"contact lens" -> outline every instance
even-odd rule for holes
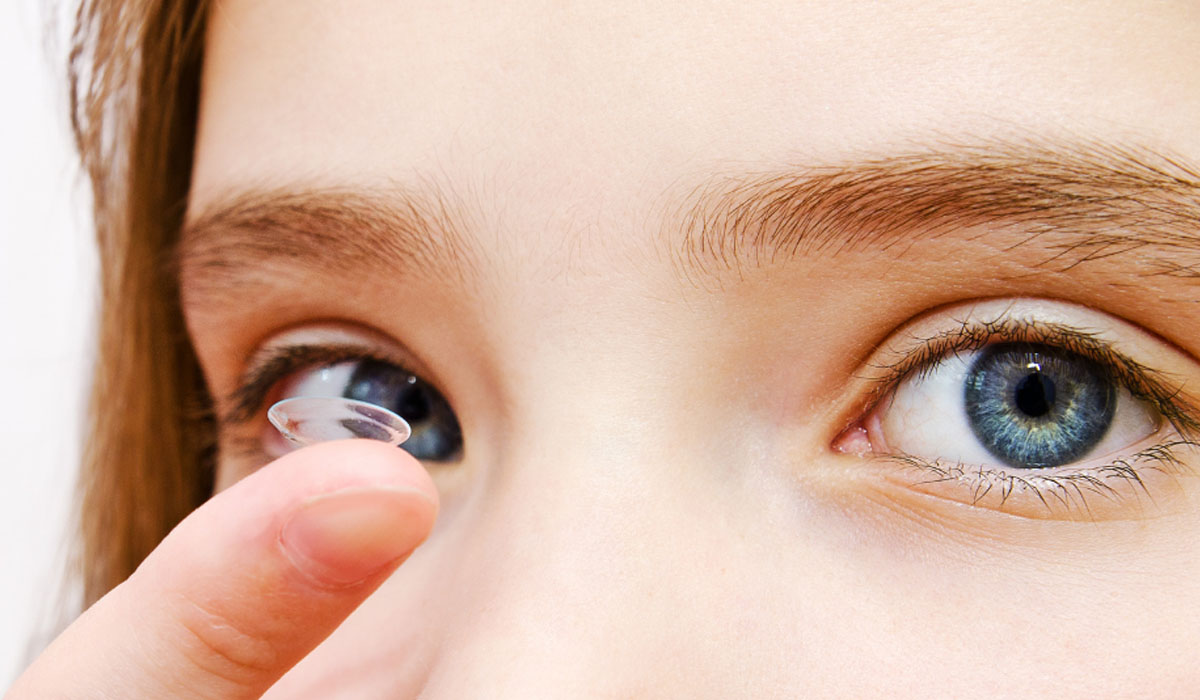
[[[411,429],[408,423],[397,414],[376,404],[339,397],[300,397],[283,399],[268,409],[268,419],[283,436],[296,445],[303,446],[325,441],[358,438],[377,440],[398,446],[410,437]]]

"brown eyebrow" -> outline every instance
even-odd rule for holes
[[[1140,250],[1130,274],[1200,279],[1200,172],[1180,159],[1137,148],[1097,143],[1078,145],[986,142],[953,145],[835,165],[714,176],[666,206],[659,239],[681,278],[692,280],[773,263],[795,255],[833,256],[862,251],[888,251],[900,256],[918,241],[950,235],[983,236],[1000,250],[1031,246],[1041,253],[1033,265],[1061,270]],[[373,272],[448,277],[464,284],[477,279],[482,267],[481,253],[469,244],[466,210],[437,188],[419,190],[291,189],[242,193],[200,213],[186,224],[176,256],[189,294],[237,290],[241,281],[317,270],[362,276]]]
[[[1091,142],[1077,145],[999,142],[960,144],[832,166],[714,177],[685,196],[667,218],[681,222],[670,245],[678,272],[687,279],[768,264],[794,255],[835,255],[866,250],[883,250],[900,256],[914,242],[948,235],[991,236],[1001,250],[1037,243],[1043,257],[1034,264],[1061,270],[1132,251],[1155,252],[1139,259],[1140,272],[1200,279],[1200,262],[1191,259],[1200,254],[1200,171],[1180,159],[1146,149]]]
[[[471,247],[465,244],[460,211],[445,194],[431,187],[421,192],[330,188],[314,189],[298,188],[244,192],[222,200],[193,217],[185,224],[173,257],[189,295],[238,292],[240,283],[269,276],[317,269],[332,273],[363,276],[375,271],[387,274],[448,276],[464,283],[478,266]]]

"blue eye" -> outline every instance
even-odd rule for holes
[[[982,351],[968,371],[965,380],[964,407],[972,430],[985,449],[1000,462],[1016,468],[1048,468],[1070,463],[1091,452],[1107,433],[1113,421],[1117,396],[1116,386],[1097,363],[1085,357],[1046,345],[1017,343],[992,345]]]
[[[886,446],[887,453],[909,455],[928,463],[1004,467],[1025,470],[1050,469],[1117,454],[1157,432],[1162,418],[1151,404],[1132,395],[1127,387],[1095,360],[1059,346],[1039,343],[1010,342],[993,344],[977,350],[953,354],[902,381],[876,414],[876,444]]]
[[[376,360],[367,359],[356,362],[341,396],[380,405],[394,412],[406,420],[412,428],[412,436],[401,447],[419,459],[431,461],[449,461],[457,455],[462,445],[461,428],[446,399],[429,384],[400,367]]]

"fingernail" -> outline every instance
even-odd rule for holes
[[[280,542],[293,564],[320,583],[329,586],[345,586],[360,582],[384,569],[411,551],[418,543],[410,533],[428,499],[418,492],[393,489],[349,489],[313,498],[300,506],[280,531]]]

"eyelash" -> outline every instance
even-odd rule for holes
[[[884,457],[929,475],[918,484],[933,484],[958,481],[971,490],[970,505],[977,505],[994,490],[999,489],[1001,508],[1007,503],[1014,492],[1021,491],[1032,493],[1049,512],[1054,510],[1050,499],[1068,509],[1079,508],[1089,512],[1088,494],[1117,500],[1123,495],[1106,481],[1116,479],[1129,484],[1142,493],[1151,496],[1140,471],[1144,469],[1157,469],[1166,473],[1178,473],[1191,469],[1175,454],[1179,448],[1199,446],[1191,439],[1179,439],[1158,444],[1107,464],[1078,471],[1047,475],[1040,474],[1027,476],[999,469],[972,467],[965,465],[942,465],[909,455],[897,455]]]
[[[222,423],[234,425],[248,422],[263,408],[271,391],[280,380],[293,373],[304,369],[322,367],[352,361],[372,360],[395,365],[406,371],[411,371],[395,358],[385,354],[372,352],[364,347],[353,345],[306,345],[287,346],[275,350],[245,373],[238,383],[238,387],[230,394],[226,402],[231,407],[223,419]]]
[[[882,375],[864,378],[876,385],[861,415],[868,415],[906,379],[925,377],[947,359],[960,353],[971,352],[999,342],[1032,342],[1054,346],[1097,362],[1110,380],[1120,383],[1133,398],[1147,402],[1179,433],[1177,437],[1105,464],[1069,471],[1070,467],[1027,474],[1006,469],[939,463],[908,454],[877,456],[916,470],[928,476],[917,484],[960,482],[970,491],[970,504],[976,505],[998,488],[1002,507],[1017,490],[1030,492],[1050,511],[1053,501],[1069,509],[1076,507],[1088,511],[1088,494],[1116,498],[1122,495],[1107,482],[1116,478],[1149,495],[1140,470],[1151,469],[1178,474],[1191,470],[1176,454],[1182,448],[1200,447],[1195,437],[1200,430],[1200,411],[1183,400],[1180,387],[1172,386],[1161,373],[1119,352],[1092,333],[1065,326],[1012,318],[987,322],[965,321],[957,328],[916,340],[920,345],[892,364],[873,365]]]

